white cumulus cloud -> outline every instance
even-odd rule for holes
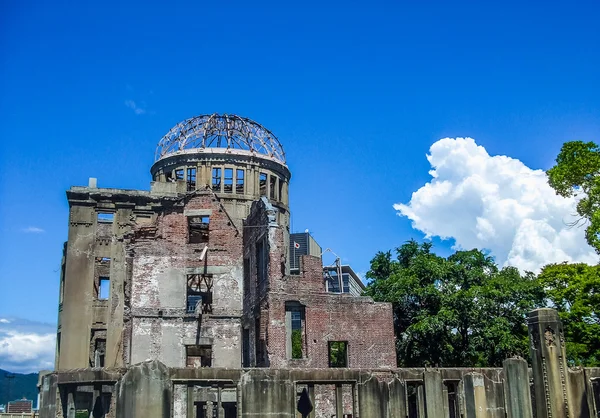
[[[13,372],[24,373],[38,372],[41,370],[51,370],[54,366],[54,360],[56,331],[54,326],[49,324],[41,323],[15,318],[8,320],[3,317],[0,321],[0,368]]]
[[[523,270],[538,272],[545,264],[566,261],[596,264],[599,258],[585,240],[583,228],[570,226],[577,219],[575,209],[576,202],[574,198],[566,199],[557,195],[547,182],[547,176],[543,170],[533,170],[518,160],[505,156],[491,156],[471,138],[444,138],[434,143],[431,147],[427,158],[431,165],[432,180],[412,194],[411,200],[406,204],[400,203],[393,205],[400,215],[411,219],[413,228],[423,232],[428,237],[437,236],[443,239],[455,239],[455,249],[468,249],[477,248],[490,250],[499,265],[511,265]]]

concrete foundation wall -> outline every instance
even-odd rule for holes
[[[102,370],[79,370],[52,373],[44,376],[41,386],[42,407],[40,411],[40,418],[62,417],[62,411],[91,409],[100,403],[93,399],[104,399],[102,409],[98,406],[94,417],[141,418],[195,418],[198,407],[217,411],[219,417],[302,417],[299,411],[303,390],[312,410],[306,415],[311,418],[340,417],[350,414],[354,417],[367,418],[410,418],[427,417],[436,418],[463,417],[492,418],[518,415],[525,418],[531,415],[531,403],[527,409],[519,409],[518,403],[528,399],[516,394],[530,384],[521,379],[523,372],[528,372],[517,362],[505,364],[505,369],[395,369],[391,370],[307,369],[261,369],[169,368],[156,361],[148,361],[126,369]],[[595,411],[595,401],[586,399],[584,408],[570,416],[591,418],[591,411]],[[589,377],[600,373],[594,369],[585,369],[584,391],[591,389],[592,382]],[[455,384],[460,387],[456,405],[448,392],[448,388]],[[506,385],[510,385],[510,392],[505,391]]]

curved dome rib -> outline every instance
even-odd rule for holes
[[[218,148],[243,150],[268,156],[280,162],[285,164],[285,154],[282,146],[276,136],[263,126],[249,119],[234,115],[223,115],[214,114],[210,115],[202,115],[182,121],[172,128],[159,142],[156,150],[155,162],[166,156],[190,149]]]

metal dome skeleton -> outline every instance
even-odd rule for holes
[[[285,165],[285,154],[282,146],[276,136],[263,126],[249,119],[234,115],[223,115],[214,114],[210,115],[202,115],[182,121],[172,128],[159,142],[156,150],[155,162],[167,156],[194,149],[219,148],[230,150],[241,150],[270,157]]]

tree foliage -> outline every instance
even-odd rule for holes
[[[600,266],[591,266],[584,264],[552,264],[544,267],[538,277],[541,284],[545,289],[549,305],[556,308],[559,312],[564,327],[568,361],[572,364],[586,366],[600,366]]]
[[[565,143],[556,159],[556,165],[547,171],[550,186],[560,195],[564,197],[581,196],[576,209],[579,216],[589,222],[586,228],[586,240],[600,255],[600,147],[592,142],[573,141]]]
[[[529,356],[526,320],[527,312],[542,305],[543,293],[533,274],[522,275],[513,267],[499,269],[492,258],[479,250],[459,251],[445,259],[431,252],[432,244],[426,243],[420,244],[413,240],[396,249],[396,258],[392,257],[391,251],[377,253],[366,276],[371,280],[366,293],[378,301],[392,302],[393,306],[398,361],[400,366],[500,366],[504,359],[513,355]]]

